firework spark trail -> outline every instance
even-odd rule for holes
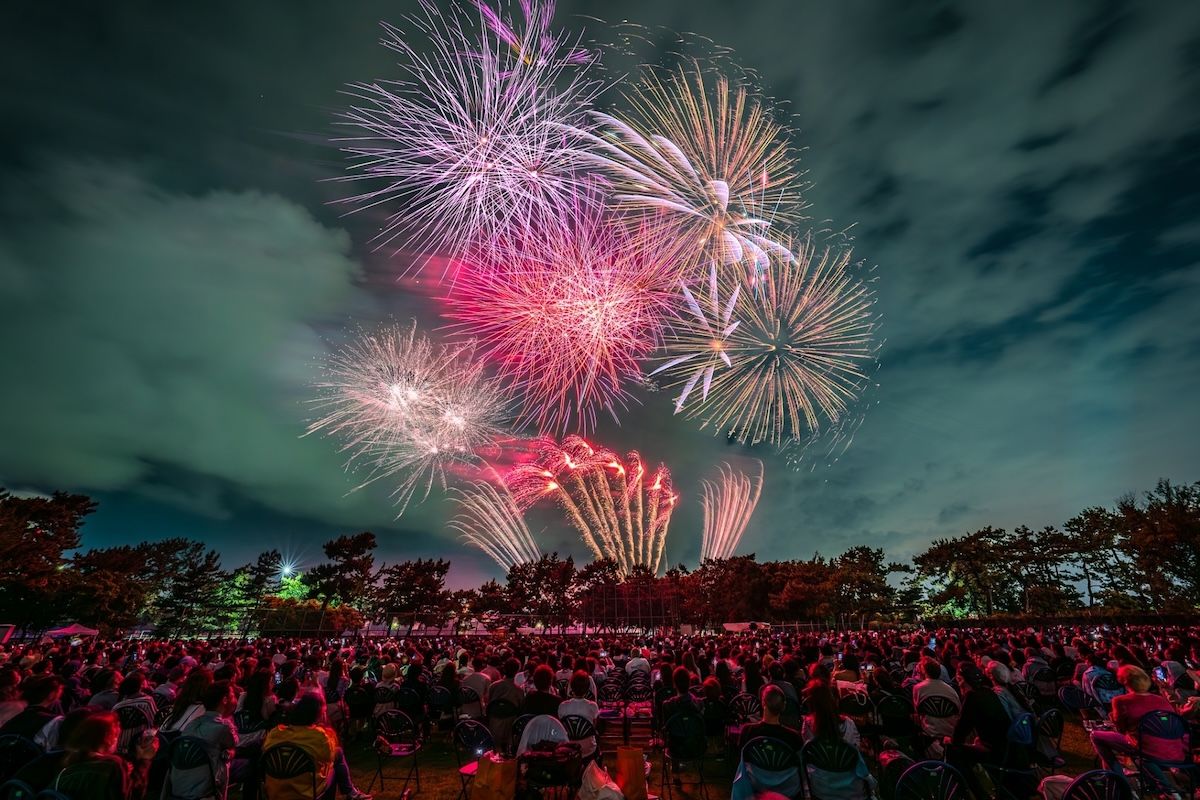
[[[541,555],[522,514],[511,494],[504,486],[498,488],[487,481],[471,482],[467,489],[456,491],[458,513],[449,524],[450,528],[458,532],[463,540],[479,548],[507,571],[518,564],[536,561]]]
[[[693,374],[690,362],[679,358],[719,346],[730,358],[731,366],[715,369],[707,398],[679,405],[689,416],[740,443],[782,445],[788,441],[818,434],[824,424],[836,425],[864,388],[878,348],[875,336],[874,294],[851,260],[849,247],[818,247],[810,237],[802,240],[792,260],[772,260],[769,270],[741,290],[732,314],[740,324],[722,341],[713,339],[711,328],[680,317],[664,347],[666,361],[678,362],[663,372],[674,384],[685,383]]]
[[[494,247],[462,260],[454,277],[454,289],[444,299],[452,332],[478,339],[481,353],[496,365],[498,375],[519,392],[521,405],[518,423],[541,431],[563,433],[570,429],[584,434],[594,429],[598,412],[606,412],[615,419],[631,398],[631,388],[642,380],[641,360],[649,356],[661,339],[661,326],[670,306],[672,277],[655,242],[636,237],[626,228],[613,226],[604,211],[583,200],[564,210],[558,224],[549,224],[495,241]]]
[[[561,505],[594,557],[612,559],[623,577],[639,567],[657,572],[661,565],[670,519],[677,501],[670,482],[670,471],[661,465],[655,470],[650,486],[639,454],[631,451],[624,460],[608,449],[596,449],[579,436],[568,436],[560,443],[546,436],[536,441],[534,459],[511,470],[506,477],[506,482],[519,508],[526,509],[546,499],[553,499]]]
[[[494,442],[508,417],[511,403],[507,392],[484,372],[483,363],[475,357],[473,341],[454,345],[435,344],[418,332],[415,322],[410,326],[394,326],[358,338],[329,355],[324,378],[316,384],[320,396],[314,403],[322,415],[308,427],[308,434],[319,433],[341,439],[341,450],[347,454],[347,467],[365,472],[365,477],[355,489],[386,478],[398,481],[393,493],[401,515],[415,496],[426,498],[435,485],[446,486],[445,472],[457,465],[477,463],[476,450]]]
[[[701,560],[716,559],[728,559],[733,555],[754,511],[761,494],[763,479],[763,463],[758,461],[758,477],[752,478],[747,474],[734,471],[728,464],[722,464],[717,481],[702,480],[702,503],[704,519]]]
[[[413,36],[385,23],[383,45],[398,54],[401,79],[353,85],[348,92],[356,102],[340,116],[340,124],[355,132],[337,141],[351,159],[351,172],[339,180],[370,182],[371,188],[347,199],[356,211],[387,206],[387,219],[374,242],[385,247],[400,238],[422,256],[455,255],[477,242],[484,242],[558,204],[568,202],[578,192],[575,131],[587,132],[591,125],[585,112],[600,86],[586,74],[594,58],[548,28],[554,3],[522,0],[523,21],[516,21],[477,1],[478,20],[456,6],[443,11],[431,0],[421,0],[423,14],[407,18]]]
[[[725,265],[744,261],[761,271],[772,255],[785,259],[791,254],[777,242],[772,226],[786,226],[796,221],[803,205],[799,195],[799,173],[788,143],[787,130],[773,119],[768,109],[743,86],[734,86],[724,74],[710,81],[695,61],[690,68],[681,67],[670,73],[647,70],[645,80],[628,94],[634,112],[628,121],[611,114],[593,113],[600,130],[564,127],[584,147],[579,158],[604,173],[612,183],[614,202],[642,224],[650,223],[658,237],[677,243],[678,264],[689,272],[710,260]]]

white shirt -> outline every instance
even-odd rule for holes
[[[626,664],[625,669],[627,673],[631,673],[636,670],[640,670],[649,673],[651,670],[648,660],[639,655],[633,658]]]
[[[572,698],[561,702],[557,713],[560,719],[569,716],[577,716],[587,719],[594,727],[599,713],[598,705],[592,701],[580,698]],[[596,750],[596,741],[594,736],[584,740],[580,740],[581,754],[585,757],[589,756]]]

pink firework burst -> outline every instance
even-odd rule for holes
[[[630,387],[641,381],[639,363],[659,344],[662,321],[673,299],[671,261],[654,242],[609,221],[599,209],[585,203],[562,215],[566,221],[526,230],[462,260],[456,273],[453,291],[444,299],[455,330],[478,341],[479,352],[495,364],[502,380],[516,387],[521,403],[519,422],[542,431],[593,430],[598,411],[607,411],[616,421],[618,410],[628,406]]]

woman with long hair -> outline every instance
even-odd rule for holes
[[[171,712],[160,730],[169,733],[182,731],[187,724],[205,713],[201,698],[214,681],[213,672],[206,667],[197,667],[189,672],[180,688],[173,704]]]
[[[109,710],[91,714],[77,723],[65,744],[67,751],[62,768],[51,787],[75,800],[140,800],[145,796],[149,766],[157,750],[157,739],[151,736],[140,738],[134,749],[134,758],[131,763],[115,753],[121,733],[117,716]]]

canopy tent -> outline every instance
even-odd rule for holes
[[[55,637],[97,636],[99,632],[95,629],[92,629],[77,623],[72,624],[61,628],[51,630],[46,633],[46,636]]]

